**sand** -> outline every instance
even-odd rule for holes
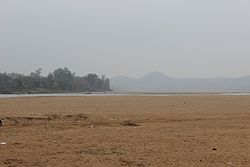
[[[83,166],[88,167],[150,167],[185,166],[189,167],[196,166],[209,167],[222,166],[245,167],[250,166],[250,96],[214,96],[169,96],[163,97],[137,96],[83,97],[41,97],[0,99],[0,117],[4,123],[0,128],[0,166],[16,167],[43,166],[54,167],[58,166],[73,167]]]

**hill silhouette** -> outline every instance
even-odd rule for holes
[[[247,76],[235,78],[182,78],[178,78],[170,77],[162,73],[158,72],[152,72],[140,78],[133,78],[125,76],[121,76],[115,77],[110,79],[111,88],[115,91],[133,91],[154,92],[239,92],[243,92],[250,91],[250,76]]]

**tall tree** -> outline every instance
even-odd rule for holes
[[[62,90],[66,91],[67,90],[71,90],[73,85],[72,85],[73,83],[74,75],[69,69],[65,67],[66,68],[60,68],[56,70],[52,73],[54,80],[55,86]]]

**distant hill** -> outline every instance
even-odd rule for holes
[[[156,92],[235,92],[250,91],[250,76],[241,77],[237,78],[210,78],[206,79],[196,78],[175,78],[167,76],[159,72],[152,72],[140,78],[133,78],[125,76],[120,76],[111,78],[110,82],[111,88],[115,91],[123,91]]]

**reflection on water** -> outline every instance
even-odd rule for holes
[[[192,96],[207,95],[211,95],[230,96],[249,96],[250,94],[250,92],[244,92],[240,93],[239,92],[235,93],[95,93],[91,94],[77,93],[73,93],[55,94],[0,94],[0,98],[5,98],[24,97],[68,97],[73,97],[98,96]]]

